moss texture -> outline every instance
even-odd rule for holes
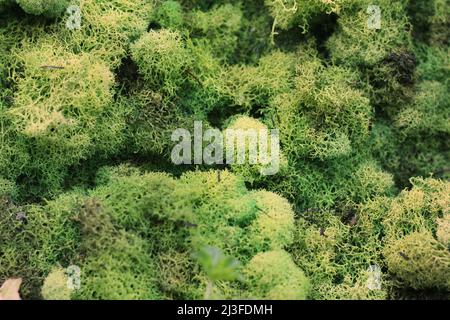
[[[450,125],[449,2],[445,0],[113,0],[0,0],[0,283],[9,278],[22,277],[21,296],[28,299],[396,299],[450,297],[450,246],[449,159]],[[226,130],[260,130],[255,141],[259,149],[266,130],[279,130],[279,169],[275,175],[261,175],[264,163],[229,163],[174,165],[170,157],[175,143],[171,138],[175,129],[193,130],[195,121],[202,121],[203,127],[224,135],[224,152],[228,151]],[[69,265],[80,267],[81,287],[74,290],[67,287]],[[370,25],[377,17],[372,5],[380,9],[380,26]],[[249,160],[251,140],[242,141]],[[79,27],[67,27],[79,16]],[[274,151],[269,137],[269,158]]]

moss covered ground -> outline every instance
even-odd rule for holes
[[[450,299],[450,4],[448,0],[17,0],[0,0],[0,284],[10,278],[22,278],[21,296],[25,299],[354,299]],[[172,133],[178,128],[192,129],[197,120],[220,133],[230,129],[279,130],[280,166],[276,175],[262,176],[259,164],[176,165],[171,161]],[[371,286],[376,269],[378,286]]]

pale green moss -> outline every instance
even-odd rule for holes
[[[261,253],[252,258],[252,259],[246,267],[244,272],[249,286],[249,296],[253,298],[260,299],[287,300],[303,300],[308,297],[310,285],[302,270],[295,265],[288,253],[284,251],[268,251],[270,252]]]
[[[21,7],[24,11],[30,14],[37,15],[43,15],[49,17],[56,17],[61,15],[66,9],[69,6],[70,2],[69,0],[15,0]]]
[[[189,53],[184,46],[181,36],[177,31],[163,30],[157,31],[151,31],[142,36],[137,42],[132,45],[132,56],[139,68],[141,74],[151,87],[157,90],[161,90],[169,95],[173,95],[184,81],[185,77],[184,73],[189,65]]]
[[[68,288],[68,278],[66,274],[65,275],[65,270],[60,267],[56,267],[51,271],[45,279],[44,283],[42,287],[42,297],[46,300],[70,300],[72,292],[72,290]]]
[[[259,251],[283,249],[287,249],[292,244],[294,237],[294,214],[291,206],[287,200],[274,193],[263,191],[258,191],[253,194],[253,196],[256,200],[257,207],[260,212],[252,224],[250,228],[251,229],[250,240]]]
[[[450,254],[447,247],[437,241],[430,233],[422,231],[423,232],[414,232],[400,239],[388,243],[384,251],[389,271],[397,276],[405,282],[411,287],[417,289],[433,288],[446,289],[450,289],[450,281],[448,276],[450,272]]]

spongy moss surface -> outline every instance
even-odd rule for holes
[[[23,277],[21,292],[23,299],[397,299],[450,297],[450,209],[449,195],[450,91],[449,36],[450,6],[447,0],[113,0],[0,0],[0,286],[7,278]],[[172,134],[178,127],[193,132],[194,121],[202,121],[204,130],[212,128],[223,134],[229,129],[278,130],[280,143],[279,171],[273,176],[261,175],[262,164],[174,165],[171,160]],[[80,288],[68,290],[68,266],[80,267]],[[380,9],[380,29],[369,26],[374,16],[373,5]],[[377,269],[380,289],[369,286]],[[79,28],[68,28],[68,22],[79,17]]]

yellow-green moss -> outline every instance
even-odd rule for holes
[[[279,132],[275,133],[259,120],[245,116],[238,116],[230,120],[229,124],[223,132],[224,138],[224,155],[228,156],[230,146],[234,147],[234,163],[230,164],[232,171],[241,176],[247,181],[252,183],[269,179],[274,175],[283,175],[287,168],[287,161],[284,155],[280,149],[279,140]],[[242,164],[239,161],[239,154],[238,150],[244,150],[245,154],[245,159]],[[262,149],[260,144],[263,139],[267,146],[266,150]],[[274,143],[276,149],[271,148]],[[257,157],[250,160],[251,156]]]
[[[140,73],[151,87],[157,90],[161,90],[169,95],[173,95],[184,81],[186,68],[189,66],[189,53],[184,46],[182,39],[181,34],[175,31],[162,29],[158,31],[151,31],[143,35],[137,42],[132,45],[132,56],[139,68]]]
[[[60,267],[56,267],[51,271],[45,279],[44,283],[42,287],[42,297],[46,300],[70,300],[72,292],[72,290],[68,288],[68,278],[65,272],[65,270]]]
[[[448,290],[450,287],[450,281],[448,276],[450,273],[450,253],[447,247],[440,243],[427,231],[420,231],[411,233],[404,237],[388,243],[383,252],[385,256],[389,271],[398,277],[408,285],[413,288],[418,289],[435,288]]]
[[[250,228],[250,240],[256,248],[260,248],[259,251],[286,249],[292,244],[294,235],[294,214],[291,206],[287,200],[276,194],[266,191],[258,191],[252,195],[256,199],[256,203],[259,213]]]
[[[15,0],[21,7],[24,11],[30,14],[37,15],[43,15],[49,17],[56,17],[62,14],[67,7],[69,6],[70,2],[69,0]]]
[[[244,273],[247,279],[249,290],[249,297],[259,299],[288,300],[303,300],[308,297],[310,285],[302,270],[296,266],[287,252],[283,251],[268,251],[270,252],[261,253],[257,255],[246,265]]]

